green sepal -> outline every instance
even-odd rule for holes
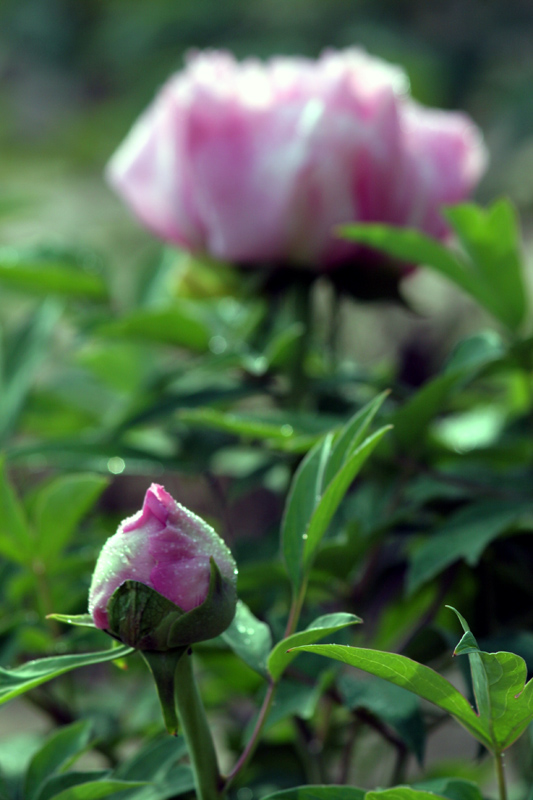
[[[56,614],[53,613],[46,616],[47,619],[52,619],[61,623],[84,627],[95,628],[97,627],[94,622],[91,615],[89,614],[72,615]]]
[[[177,736],[178,730],[178,718],[176,706],[176,672],[178,663],[188,647],[184,647],[166,651],[146,650],[140,653],[146,662],[154,678],[160,702],[166,729],[169,734]]]
[[[234,617],[237,599],[234,585],[223,577],[214,559],[210,559],[211,570],[208,594],[203,603],[187,612],[150,587],[136,581],[127,580],[117,588],[109,600],[107,606],[109,626],[107,632],[122,642],[142,651],[165,651],[186,647],[194,643],[216,637],[225,631]]]

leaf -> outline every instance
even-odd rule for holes
[[[385,426],[366,439],[349,457],[330,482],[317,503],[310,520],[304,536],[303,559],[305,569],[309,568],[322,538],[325,534],[332,518],[339,506],[351,484],[367,459],[386,433],[390,430],[392,426]]]
[[[349,786],[321,785],[308,785],[282,790],[266,796],[262,800],[365,800],[366,795],[366,791],[358,788]]]
[[[457,560],[462,559],[470,566],[475,566],[486,548],[493,540],[508,530],[524,512],[531,510],[531,504],[519,504],[515,502],[494,500],[485,500],[473,503],[449,516],[446,522],[421,544],[411,556],[407,583],[409,593],[414,593],[418,588]]]
[[[60,260],[42,259],[21,253],[13,256],[12,248],[0,248],[0,282],[15,288],[41,295],[47,295],[54,294],[100,301],[108,298],[108,292],[105,283],[100,275],[76,268]]]
[[[267,664],[269,672],[274,681],[278,681],[285,669],[298,654],[295,652],[287,652],[288,649],[301,645],[313,643],[348,626],[362,622],[360,618],[354,615],[345,613],[337,613],[319,617],[304,630],[293,634],[277,643],[269,655]]]
[[[447,800],[440,795],[437,795],[431,792],[416,789],[406,786],[400,786],[389,789],[367,792],[365,796],[365,800]]]
[[[404,656],[380,651],[341,645],[307,645],[296,649],[336,660],[358,668],[389,681],[431,702],[446,711],[465,727],[476,739],[486,746],[490,748],[490,734],[485,725],[478,717],[466,699],[450,682],[430,668]]]
[[[363,442],[365,435],[375,416],[390,392],[386,391],[379,395],[362,408],[344,425],[335,438],[330,457],[327,464],[325,480],[326,484],[330,482],[345,463],[349,457]]]
[[[108,337],[121,338],[179,346],[198,352],[204,352],[208,350],[211,337],[211,332],[203,321],[191,310],[183,306],[173,306],[168,308],[136,310],[117,320],[103,324],[96,330],[100,335]]]
[[[58,477],[39,490],[35,499],[35,512],[37,537],[35,554],[46,564],[53,562],[69,542],[82,518],[90,509],[108,484],[108,480],[103,476],[82,473]]]
[[[500,198],[487,209],[467,203],[445,209],[445,215],[452,225],[481,280],[490,290],[492,301],[499,310],[499,318],[514,330],[521,326],[527,311],[527,302],[519,243],[520,239],[516,212],[509,200]]]
[[[249,415],[222,412],[212,408],[199,408],[197,409],[184,409],[179,412],[179,418],[186,423],[233,434],[248,439],[263,441],[264,440],[286,440],[294,437],[295,433],[291,425],[280,423],[271,422],[267,419]]]
[[[0,443],[6,438],[13,428],[22,409],[28,394],[35,380],[36,373],[50,353],[50,341],[55,331],[61,312],[61,306],[54,300],[49,298],[43,302],[31,316],[29,320],[15,336],[11,338],[6,349],[5,365],[0,396]]]
[[[28,525],[23,507],[8,479],[4,458],[0,456],[0,552],[7,558],[20,564],[27,564],[31,557],[33,545],[32,537]]]
[[[146,782],[135,782],[105,779],[95,781],[91,781],[73,786],[62,791],[54,797],[54,800],[99,800],[100,798],[112,796],[112,795],[132,788],[144,786]]]
[[[50,777],[72,763],[73,759],[85,749],[89,741],[91,729],[91,723],[87,721],[80,721],[59,729],[52,734],[38,752],[32,757],[26,775],[24,787],[24,800],[33,800],[38,796],[41,785]]]
[[[93,770],[84,772],[78,771],[71,771],[61,774],[53,775],[47,779],[41,787],[36,800],[51,800],[66,789],[77,785],[104,779],[110,777],[110,770],[101,770],[97,771]]]
[[[454,778],[438,778],[416,784],[416,788],[438,793],[449,800],[483,800],[483,797],[478,786],[471,781]]]
[[[163,738],[149,741],[133,756],[118,766],[114,771],[114,777],[131,781],[144,780],[153,781],[157,780],[161,773],[166,773],[170,767],[186,754],[187,750],[185,740],[182,736]]]
[[[526,303],[517,241],[518,237],[512,206],[504,201],[496,202],[487,212],[470,204],[458,205],[448,209],[446,213],[464,248],[466,253],[457,253],[417,230],[379,224],[362,224],[343,226],[338,230],[345,238],[357,241],[387,253],[405,262],[422,265],[432,268],[449,279],[513,331],[517,329],[525,317]],[[505,285],[509,269],[509,286]]]
[[[281,536],[282,552],[290,579],[295,587],[299,587],[302,579],[302,559],[305,541],[303,537],[306,531],[309,520],[320,499],[324,473],[331,449],[333,437],[331,433],[321,439],[309,452],[300,464],[292,481],[281,526]]]
[[[128,655],[133,652],[133,648],[123,646],[112,648],[108,650],[85,654],[57,656],[31,661],[13,669],[0,668],[0,705],[17,696],[60,675],[77,668],[119,659]]]
[[[272,639],[270,629],[267,624],[257,619],[243,602],[238,600],[235,616],[231,624],[221,636],[223,640],[233,651],[239,657],[250,667],[261,675],[266,676],[267,672],[266,664],[268,655],[272,646]]]
[[[448,606],[457,616],[465,632],[454,654],[467,654],[469,658],[476,701],[480,715],[491,735],[490,750],[497,755],[511,745],[524,731],[533,719],[533,679],[526,684],[527,670],[525,661],[519,656],[508,652],[488,653],[480,650],[465,620],[455,608]]]

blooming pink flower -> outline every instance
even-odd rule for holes
[[[334,239],[335,224],[367,220],[416,227],[439,238],[447,233],[439,207],[466,199],[483,173],[487,157],[479,130],[466,115],[423,108],[409,97],[407,79],[402,70],[354,48],[341,52],[325,52],[317,61],[301,58],[275,58],[264,64],[251,58],[239,64],[228,53],[212,52],[190,55],[185,70],[171,77],[115,154],[108,167],[108,179],[145,225],[161,238],[195,252],[238,263],[295,263],[326,269],[354,256],[358,245]]]
[[[127,580],[133,580],[147,585],[187,612],[203,603],[208,593],[210,577],[210,558],[214,559],[223,578],[235,587],[237,570],[229,549],[212,528],[200,518],[179,504],[160,485],[152,484],[146,494],[141,511],[121,523],[116,534],[109,538],[102,549],[95,568],[89,594],[89,611],[96,626],[102,629],[108,629],[107,603],[117,588]]]

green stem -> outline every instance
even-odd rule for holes
[[[220,800],[222,781],[219,771],[215,749],[202,702],[198,690],[192,668],[192,656],[187,652],[178,662],[176,669],[176,698],[179,718],[187,745],[194,775],[195,785],[198,800]]]
[[[494,755],[495,759],[495,763],[497,778],[499,794],[499,800],[507,800],[507,792],[505,780],[504,765],[504,757],[503,753],[498,753]]]
[[[247,744],[240,757],[227,777],[223,789],[223,793],[226,793],[237,776],[250,760],[259,742],[260,736],[272,705],[277,687],[278,683],[272,682],[269,685],[259,712],[254,729]],[[307,581],[305,578],[298,592],[294,594],[286,628],[284,638],[288,637],[296,629],[304,600],[307,585]]]

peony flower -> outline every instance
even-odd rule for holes
[[[334,238],[334,227],[340,223],[372,221],[419,228],[431,236],[442,237],[448,232],[439,207],[466,199],[485,169],[486,155],[480,132],[465,114],[426,109],[410,99],[408,81],[402,70],[354,48],[341,52],[325,52],[317,61],[301,58],[274,58],[265,64],[251,58],[238,64],[231,55],[215,51],[190,55],[184,71],[172,76],[111,159],[107,172],[109,181],[147,227],[161,238],[191,251],[240,264],[292,264],[327,270],[354,260],[359,246]]]
[[[216,636],[229,625],[234,615],[236,600],[235,588],[237,571],[235,562],[228,548],[212,528],[199,517],[176,502],[162,486],[153,483],[146,494],[141,511],[121,523],[116,534],[107,540],[98,558],[89,592],[89,611],[96,626],[109,632],[126,643],[141,649],[166,650]]]

